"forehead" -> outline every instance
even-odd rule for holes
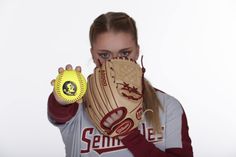
[[[120,49],[129,47],[133,47],[135,46],[135,42],[131,34],[130,33],[122,32],[106,32],[98,35],[93,43],[93,47],[96,49],[109,49],[107,50],[114,49]]]

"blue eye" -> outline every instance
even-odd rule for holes
[[[132,51],[124,51],[120,52],[120,57],[128,57],[131,52]]]
[[[105,53],[107,52],[103,53],[99,53],[99,56],[103,59],[109,59],[110,57],[110,53]]]

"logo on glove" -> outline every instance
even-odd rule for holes
[[[101,79],[103,86],[107,86],[106,77],[106,72],[103,70],[99,71],[101,72]]]
[[[124,82],[122,83],[117,83],[117,85],[121,85],[122,86],[121,89],[123,92],[120,93],[123,95],[123,96],[129,98],[127,99],[137,100],[141,99],[143,95],[138,90],[138,88],[133,86],[134,87],[130,87],[128,83]]]

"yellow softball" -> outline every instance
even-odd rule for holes
[[[58,75],[55,81],[54,88],[55,91],[60,98],[69,103],[73,103],[82,98],[86,91],[87,86],[85,78],[80,72],[73,70],[66,70],[64,71]]]

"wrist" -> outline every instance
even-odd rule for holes
[[[135,137],[140,134],[140,130],[139,132],[138,128],[136,128],[132,130],[127,134],[123,136],[118,136],[118,137],[122,142],[125,141],[123,142],[131,140]]]
[[[64,101],[59,98],[54,90],[53,91],[53,95],[57,103],[61,105],[62,106],[66,106],[70,104],[70,103]]]

